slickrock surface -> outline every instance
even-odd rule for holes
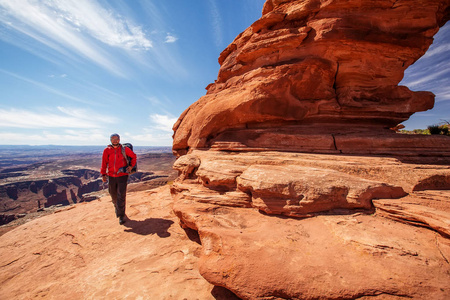
[[[167,186],[151,191],[128,193],[128,215],[130,219],[124,226],[120,226],[114,214],[114,209],[109,197],[88,203],[77,204],[70,209],[31,221],[0,237],[0,299],[31,299],[35,298],[50,299],[234,299],[232,294],[219,288],[215,288],[201,277],[198,271],[198,257],[200,253],[200,245],[190,240],[172,212],[172,200]]]
[[[181,174],[171,187],[174,198],[174,211],[186,226],[199,232],[203,248],[199,266],[201,274],[211,283],[225,287],[243,299],[351,299],[378,296],[382,299],[396,299],[404,297],[416,299],[448,299],[450,292],[450,165],[409,163],[390,157],[330,155],[280,152],[228,152],[195,150],[178,159],[174,166]]]
[[[264,6],[263,16],[237,37],[219,56],[220,69],[217,80],[207,87],[208,92],[183,113],[174,127],[175,132],[173,148],[176,155],[183,155],[193,148],[210,148],[235,150],[246,149],[265,149],[328,153],[420,153],[449,155],[449,140],[442,137],[430,137],[417,148],[417,137],[396,135],[388,129],[406,120],[415,112],[431,109],[434,104],[434,95],[429,92],[412,92],[406,86],[397,86],[403,77],[404,70],[422,56],[433,41],[433,36],[449,18],[450,0],[346,0],[267,0]]]

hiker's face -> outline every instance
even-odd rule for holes
[[[113,146],[119,145],[120,141],[120,138],[116,136],[114,136],[111,138],[111,142]]]

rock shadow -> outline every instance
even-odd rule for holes
[[[232,292],[229,290],[223,287],[218,286],[214,286],[214,287],[211,292],[211,295],[217,300],[242,300]]]
[[[128,228],[123,231],[130,232],[141,235],[145,235],[156,234],[162,238],[168,238],[171,234],[167,231],[174,222],[175,221],[158,218],[147,218],[149,219],[139,221],[137,220],[133,220],[129,219],[125,222],[124,226]]]
[[[371,215],[376,212],[376,209],[372,202],[372,207],[367,209],[361,208],[350,209],[344,208],[337,208],[321,211],[313,212],[309,213],[304,216],[292,216],[280,214],[268,214],[267,212],[260,210],[258,212],[263,215],[268,217],[282,219],[293,219],[302,220],[319,216],[324,216],[347,215],[351,215],[358,214]]]
[[[201,242],[201,240],[199,234],[196,230],[189,228],[183,228],[187,236],[191,241],[195,242],[200,245],[202,245]]]

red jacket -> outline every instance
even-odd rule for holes
[[[118,177],[128,175],[127,173],[118,173],[118,170],[122,167],[127,167],[127,162],[122,153],[122,145],[119,145],[119,147],[115,148],[111,145],[110,145],[104,149],[102,158],[101,173],[103,175],[107,175],[111,177]],[[131,166],[136,166],[136,154],[132,150],[125,146],[125,152],[127,156],[131,157]],[[108,173],[106,170],[108,166]]]

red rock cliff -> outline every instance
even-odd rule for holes
[[[201,275],[212,284],[225,287],[243,299],[365,299],[376,297],[383,299],[447,299],[449,294],[450,270],[450,138],[446,136],[423,136],[398,134],[388,129],[407,119],[415,112],[433,108],[434,96],[431,92],[415,92],[398,85],[405,69],[425,53],[439,28],[449,19],[449,0],[375,0],[268,0],[264,5],[263,16],[235,39],[219,56],[221,66],[217,80],[207,88],[207,94],[189,107],[175,124],[173,151],[179,157],[173,167],[180,172],[171,189],[174,211],[184,226],[198,231],[202,245],[199,267]]]

